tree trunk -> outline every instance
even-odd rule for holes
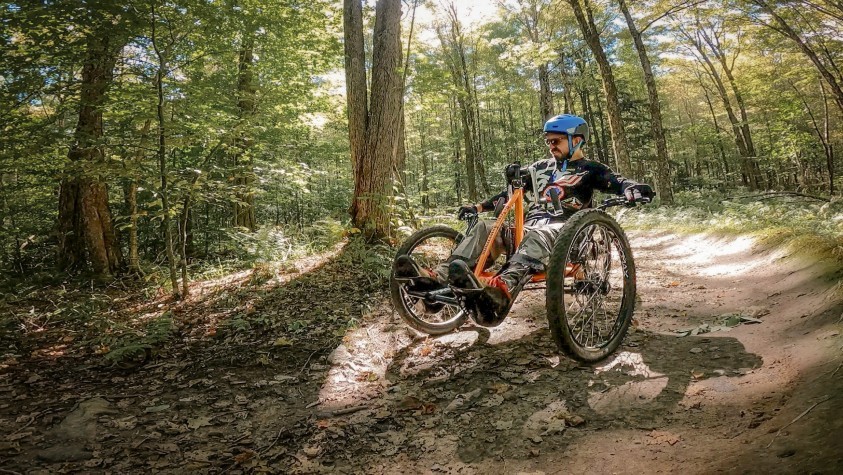
[[[407,183],[406,174],[406,114],[404,109],[402,100],[401,105],[399,132],[399,137],[395,144],[393,152],[393,166],[395,173],[394,179],[396,180],[401,194],[406,196],[406,187]],[[401,80],[401,94],[402,98],[406,92],[406,86],[409,69],[410,53],[414,30],[416,10],[419,0],[413,0],[410,27],[408,36],[406,53],[403,59],[403,70]],[[409,200],[403,200],[411,217],[413,214]]]
[[[668,205],[673,204],[673,192],[670,177],[669,163],[667,147],[664,131],[658,92],[651,64],[647,54],[645,46],[628,8],[625,0],[618,0],[620,8],[625,18],[637,52],[640,60],[648,93],[648,98],[651,121],[651,132],[655,140],[657,153],[656,182],[659,191],[661,202]]]
[[[577,115],[575,102],[573,93],[575,89],[574,85],[574,81],[567,69],[565,62],[566,60],[564,54],[560,53],[559,58],[560,74],[563,86],[564,113]]]
[[[256,223],[254,204],[254,171],[250,153],[254,141],[249,135],[248,128],[245,126],[235,141],[233,164],[235,168],[235,177],[234,184],[236,188],[234,211],[234,226],[253,231],[257,228]],[[238,59],[237,104],[240,122],[247,122],[254,114],[256,107],[256,88],[253,69],[254,55],[254,33],[246,32],[243,37]]]
[[[477,167],[478,161],[475,143],[475,117],[472,98],[473,96],[469,81],[459,23],[455,11],[449,11],[451,25],[450,38],[447,38],[441,28],[437,28],[437,32],[454,85],[457,90],[456,99],[458,107],[465,153],[464,158],[468,196],[469,199],[476,202],[478,198],[477,183]]]
[[[119,53],[124,45],[109,32],[101,30],[91,33],[87,40],[86,58],[82,68],[79,116],[74,135],[74,143],[68,153],[70,168],[61,183],[59,197],[58,231],[59,235],[59,264],[62,269],[80,268],[89,260],[94,273],[107,278],[117,272],[122,263],[121,251],[109,208],[107,187],[103,177],[91,172],[105,163],[105,156],[101,141],[103,134],[102,111],[108,89],[113,81],[113,70]]]
[[[826,161],[826,170],[829,176],[829,193],[834,194],[834,169],[833,150],[831,140],[829,124],[830,120],[827,94],[825,88],[825,84],[821,78],[819,83],[823,105],[823,125],[820,124],[803,94],[798,89],[794,83],[790,81],[790,86],[796,93],[803,105],[811,121],[812,126],[819,139],[823,149]]]
[[[538,75],[540,87],[540,112],[542,116],[542,121],[544,122],[554,116],[553,98],[550,83],[548,64],[541,64],[538,69]]]
[[[725,176],[723,181],[727,180],[730,173],[730,169],[722,139],[720,134],[721,130],[714,110],[712,101],[707,88],[703,85],[701,76],[699,78],[702,89],[703,87],[704,96],[710,112],[717,137],[718,150],[723,164]]]
[[[138,247],[138,221],[137,200],[138,184],[136,179],[131,178],[125,189],[125,197],[130,220],[129,233],[129,245],[128,268],[130,273],[137,274],[142,274],[140,263]],[[139,166],[142,160],[149,141],[149,134],[151,126],[151,120],[147,119],[142,127],[138,151],[134,155],[134,166]]]
[[[594,120],[594,116],[589,103],[587,90],[583,89],[579,93],[582,110],[586,120],[591,125],[591,130],[596,132],[592,134],[594,142],[594,145],[587,147],[586,151],[589,160],[595,160],[595,149],[599,150],[600,146],[599,134],[597,134]]]
[[[363,166],[365,162],[366,138],[368,127],[368,103],[367,76],[365,66],[365,57],[361,0],[344,0],[344,40],[347,110],[352,169],[354,178],[363,173]],[[355,178],[354,198],[350,211],[353,216],[356,206],[356,197],[362,195],[363,191],[358,188],[360,182]]]
[[[478,98],[476,73],[472,76],[471,85],[473,93],[471,104],[474,115],[473,126],[474,132],[473,136],[475,143],[475,148],[476,170],[484,196],[492,195],[491,188],[488,181],[485,164],[485,156],[483,148],[485,142],[482,136],[482,126],[480,108],[480,102]]]
[[[477,175],[475,166],[476,164],[474,145],[471,135],[471,130],[468,121],[468,113],[466,110],[466,102],[458,97],[458,102],[462,126],[463,138],[465,153],[465,162],[466,178],[467,182],[469,199],[475,202],[478,200],[476,177]]]
[[[374,30],[371,94],[365,159],[355,178],[355,193],[352,205],[352,221],[369,241],[379,241],[387,239],[391,233],[390,229],[389,208],[392,189],[393,151],[398,139],[402,99],[400,66],[401,62],[400,28],[401,0],[377,0]]]
[[[762,187],[762,180],[760,171],[756,159],[757,155],[751,133],[745,102],[732,72],[732,69],[727,62],[725,54],[716,35],[709,35],[705,29],[700,26],[699,31],[705,41],[720,64],[721,68],[726,76],[736,100],[741,117],[740,128],[747,154],[745,159],[746,167],[746,172],[749,176],[750,184],[751,188],[757,189]]]
[[[585,14],[579,0],[568,0],[570,4],[585,39],[598,65],[607,102],[607,110],[614,154],[617,162],[617,171],[622,175],[633,178],[628,144],[621,115],[620,101],[611,66],[600,42],[599,33],[595,26],[589,0],[585,0]]]
[[[429,192],[429,182],[430,168],[428,164],[428,153],[426,141],[427,138],[428,128],[424,117],[420,117],[419,120],[420,155],[421,173],[421,181],[419,185],[419,193],[421,196],[421,202],[425,215],[427,215],[431,206]]]
[[[835,190],[834,185],[835,169],[833,145],[831,141],[830,128],[830,118],[827,93],[825,88],[825,84],[820,79],[820,86],[823,103],[824,121],[823,134],[824,138],[822,139],[824,151],[826,156],[826,163],[829,180],[829,194],[833,195]]]
[[[602,163],[609,165],[613,161],[609,153],[609,148],[608,146],[609,138],[606,133],[605,116],[603,109],[602,104],[596,90],[594,96],[594,101],[597,105],[597,115],[600,128],[600,135],[595,134],[596,138],[599,138],[598,145],[598,160]],[[588,102],[591,103],[590,94],[588,94],[587,97]]]
[[[174,297],[179,298],[178,278],[176,272],[176,261],[174,250],[170,212],[169,197],[166,163],[166,143],[164,107],[165,101],[163,87],[164,72],[168,69],[165,56],[157,42],[156,31],[156,25],[158,21],[153,5],[151,23],[151,43],[158,59],[156,79],[157,100],[158,142],[157,156],[159,164],[159,171],[161,183],[160,193],[162,206],[162,224],[168,265],[172,289]]]
[[[705,51],[699,38],[695,38],[686,33],[685,35],[692,43],[700,55],[704,69],[714,84],[723,104],[732,127],[735,138],[735,142],[741,159],[741,168],[745,182],[752,191],[758,189],[758,184],[754,179],[755,175],[752,171],[748,146],[739,121],[735,113],[730,99],[719,73]]]
[[[454,169],[454,178],[455,188],[457,195],[457,202],[461,203],[463,202],[462,191],[463,189],[460,171],[462,168],[458,127],[456,123],[456,114],[455,110],[457,107],[453,98],[449,103],[449,120],[450,136],[453,140],[452,149],[454,153],[453,159]]]

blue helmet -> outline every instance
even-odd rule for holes
[[[582,145],[588,141],[590,134],[589,126],[583,118],[568,114],[562,114],[551,118],[544,124],[544,133],[557,133],[566,135],[568,143],[568,157],[566,157],[565,165],[567,166],[567,159],[572,158],[574,154]],[[576,136],[580,136],[584,139],[576,145],[573,144],[572,138]]]
[[[586,121],[580,117],[568,114],[563,114],[552,117],[544,124],[544,133],[558,133],[570,136],[582,136],[584,143],[588,141],[590,134],[590,130]]]

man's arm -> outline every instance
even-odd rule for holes
[[[507,190],[503,190],[503,191],[484,201],[478,204],[477,207],[478,211],[482,212],[485,211],[491,211],[495,209],[495,204],[500,198],[507,199]]]
[[[639,183],[615,173],[609,168],[604,165],[595,162],[597,169],[596,171],[595,188],[603,192],[611,193],[619,195],[625,195],[630,201],[642,197],[652,198],[654,193],[650,185]]]

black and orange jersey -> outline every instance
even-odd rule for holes
[[[625,189],[638,183],[614,173],[607,165],[592,160],[582,159],[566,162],[550,158],[533,163],[528,168],[533,178],[527,178],[524,183],[526,218],[525,224],[533,225],[566,219],[578,210],[592,206],[593,195],[595,190],[607,193],[622,194]],[[541,198],[549,198],[549,189],[558,189],[560,201],[564,209],[562,216],[552,216],[543,205],[538,202]],[[494,203],[501,199],[507,199],[507,189],[481,203],[483,210],[494,210]]]

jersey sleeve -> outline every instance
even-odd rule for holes
[[[598,162],[593,162],[592,166],[593,180],[593,185],[595,189],[605,193],[622,194],[627,188],[639,184],[614,172],[608,167]]]
[[[507,199],[507,190],[505,189],[497,194],[480,203],[481,211],[490,211],[495,209],[495,202],[502,198],[505,200]]]

